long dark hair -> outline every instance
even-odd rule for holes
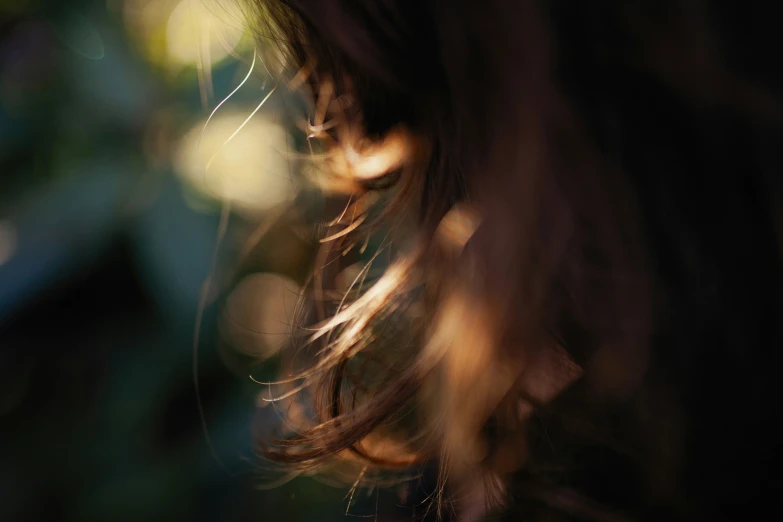
[[[761,519],[780,493],[781,408],[777,405],[781,356],[782,137],[780,65],[772,50],[781,48],[777,18],[762,4],[661,0],[572,2],[532,0],[258,0],[251,3],[262,47],[282,51],[281,72],[313,96],[307,134],[318,141],[326,173],[346,199],[330,223],[316,282],[325,285],[364,243],[365,234],[384,229],[394,238],[395,251],[386,273],[330,306],[317,302],[314,365],[300,374],[306,396],[314,400],[316,421],[265,447],[268,458],[308,470],[342,459],[358,462],[363,472],[436,460],[440,467],[440,496],[454,513],[469,513],[477,502],[539,519]]]

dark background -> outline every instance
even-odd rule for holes
[[[117,520],[259,521],[344,520],[346,490],[304,478],[265,492],[256,487],[263,482],[253,440],[256,386],[247,377],[248,363],[228,364],[218,325],[222,299],[236,278],[228,275],[206,308],[203,320],[198,371],[212,453],[197,411],[192,355],[199,297],[218,242],[220,198],[192,189],[175,170],[176,142],[206,116],[242,80],[252,47],[235,48],[237,55],[213,64],[208,93],[196,66],[170,65],[166,58],[167,19],[177,1],[151,0],[158,10],[147,16],[147,31],[140,31],[135,16],[150,6],[143,0],[0,0],[0,521],[44,520],[93,521]],[[290,235],[279,231],[259,246],[258,265],[274,263],[293,278],[303,271],[306,247],[291,247]],[[218,256],[216,278],[237,257],[254,219],[233,215]],[[352,514],[373,516],[378,501],[381,521],[395,499],[378,491],[358,494]],[[232,102],[234,109],[249,114],[262,96],[263,78],[257,76]],[[272,363],[254,367],[262,375],[270,375]],[[253,215],[263,220],[264,209]]]

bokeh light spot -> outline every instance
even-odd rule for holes
[[[232,2],[206,2],[202,0],[182,0],[174,9],[169,18],[166,29],[166,49],[168,58],[172,63],[189,66],[201,63],[216,64],[230,55],[238,46],[244,33],[244,25],[241,13]]]
[[[288,341],[292,333],[296,309],[301,291],[299,285],[291,279],[277,274],[261,273],[249,276],[242,280],[229,297],[223,318],[224,332],[235,349],[243,353],[262,359],[272,356]]]
[[[263,211],[288,201],[294,196],[295,192],[289,172],[289,165],[285,153],[288,137],[284,128],[270,120],[270,115],[259,114],[242,126],[248,115],[240,113],[216,115],[209,123],[202,136],[203,122],[195,126],[181,141],[174,159],[178,174],[190,185],[203,195],[231,202],[240,210],[251,211]],[[241,127],[240,131],[229,141],[227,140]]]

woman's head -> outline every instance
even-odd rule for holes
[[[271,458],[308,469],[344,457],[374,468],[401,468],[436,459],[441,464],[442,498],[450,498],[455,511],[469,512],[478,482],[490,486],[483,500],[499,499],[521,511],[596,519],[697,517],[755,499],[759,506],[768,500],[768,467],[777,455],[775,380],[781,334],[781,83],[772,54],[778,33],[765,13],[707,2],[380,0],[254,0],[261,45],[282,50],[297,87],[313,95],[306,133],[319,144],[332,188],[348,201],[333,214],[314,279],[314,303],[308,319],[319,324],[311,346],[315,360],[303,381],[318,421],[267,450]],[[368,236],[390,238],[389,268],[375,279],[360,271],[344,300],[329,301],[340,267],[357,261]]]

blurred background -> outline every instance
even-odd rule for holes
[[[269,95],[275,84],[254,55],[254,43],[241,10],[228,0],[0,0],[0,521],[47,520],[107,520],[269,521],[352,520],[357,516],[396,521],[394,496],[371,491],[356,495],[346,516],[346,491],[305,477],[265,491],[255,450],[258,421],[275,411],[256,407],[259,388],[248,376],[269,380],[299,289],[310,267],[314,245],[307,214],[321,203],[293,169],[285,154],[295,137],[282,109],[282,96]],[[199,416],[194,368],[204,409],[204,426]],[[198,351],[194,366],[194,339],[199,316]]]

